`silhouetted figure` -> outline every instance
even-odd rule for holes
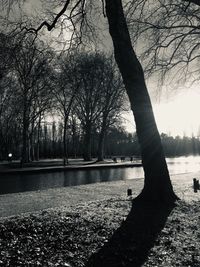
[[[114,156],[113,160],[116,164],[117,162],[117,158],[115,157]]]

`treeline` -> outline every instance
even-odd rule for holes
[[[193,137],[182,136],[184,137],[177,136],[175,137],[169,136],[166,134],[162,133],[161,136],[161,138],[163,146],[165,153],[166,156],[173,156],[192,155],[199,155],[200,153],[200,138],[192,136]]]
[[[137,137],[135,133],[131,134],[122,129],[112,129],[108,135],[109,139],[106,147],[106,155],[123,155],[132,156],[130,155],[140,156],[140,149]],[[171,157],[189,155],[200,155],[200,137],[196,137],[194,136],[190,137],[184,136],[182,137],[178,136],[174,137],[163,133],[161,135],[161,139],[163,146],[164,151],[166,156]]]
[[[13,37],[0,34],[0,143],[0,159],[6,159],[9,152],[12,153],[14,158],[20,158],[22,165],[31,160],[39,160],[40,157],[53,157],[62,156],[66,164],[69,155],[82,155],[85,160],[91,160],[92,155],[98,156],[98,160],[103,160],[104,156],[104,148],[105,140],[110,128],[120,124],[121,118],[121,113],[125,108],[125,92],[121,78],[112,57],[101,53],[95,52],[91,53],[79,51],[65,55],[59,56],[41,42],[34,40],[30,35]],[[56,121],[49,126],[49,121],[52,121],[53,116]]]
[[[110,158],[114,156],[120,156],[124,155],[129,156],[136,155],[140,156],[139,146],[136,135],[134,134],[127,133],[123,127],[117,126],[116,127],[112,126],[109,129],[105,138],[104,147],[104,155],[106,158]],[[38,153],[39,153],[38,157],[39,159],[50,158],[64,158],[63,135],[63,130],[64,130],[62,121],[52,122],[43,121],[43,122],[40,128],[40,141]],[[78,158],[83,157],[84,145],[84,134],[82,130],[81,125],[77,121],[73,121],[72,124],[68,125],[67,143],[68,153],[68,157],[73,158]],[[95,159],[98,155],[98,148],[99,132],[94,130],[91,135],[91,157]],[[21,155],[21,150],[19,145],[13,147],[12,153],[15,159],[19,159]],[[37,142],[35,145],[35,151],[37,148]]]
[[[82,157],[86,160],[91,160],[92,157],[97,157],[100,162],[105,156],[124,155],[140,155],[139,147],[136,135],[127,133],[121,126],[121,113],[127,108],[126,97],[122,81],[112,57],[101,53],[76,51],[61,57],[42,43],[32,39],[30,35],[24,36],[6,36],[0,33],[0,160],[7,159],[8,154],[12,153],[14,159],[21,159],[22,165],[27,162],[44,158],[62,157],[65,165],[69,157]],[[161,137],[166,156],[175,156],[193,154],[199,154],[200,148],[199,138],[191,137],[173,137],[162,134]]]

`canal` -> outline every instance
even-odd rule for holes
[[[110,168],[104,168],[90,168],[78,170],[71,170],[50,172],[40,173],[23,173],[1,174],[0,177],[0,194],[15,193],[20,192],[40,190],[51,188],[73,186],[94,183],[112,181],[132,179],[139,178],[143,178],[144,176],[142,167]],[[185,157],[167,158],[167,161],[170,174],[176,174],[183,173],[196,172],[200,171],[200,156],[188,156],[190,157]]]

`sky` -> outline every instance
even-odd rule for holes
[[[173,135],[184,135],[191,136],[193,133],[195,136],[199,134],[200,120],[200,91],[196,92],[191,90],[189,92],[185,92],[181,94],[177,94],[175,98],[167,103],[162,103],[154,105],[154,109],[155,115],[159,129],[163,132],[167,133],[171,133]]]
[[[154,113],[158,128],[160,133],[165,133],[174,136],[180,135],[181,136],[198,136],[200,131],[200,90],[196,88],[188,90],[181,90],[171,97],[167,99],[159,101],[152,101]],[[126,129],[130,132],[135,132],[135,127],[133,121],[134,121],[133,117],[132,112],[124,116],[126,120],[125,125]]]

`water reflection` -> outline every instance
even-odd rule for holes
[[[62,187],[73,186],[87,184],[99,182],[113,181],[125,179],[131,179],[143,177],[143,173],[142,168],[138,167],[133,168],[129,167],[130,168],[103,168],[97,169],[79,170],[54,172],[50,173],[20,174],[12,174],[1,176],[0,181],[0,194],[13,193],[19,192],[30,191],[41,190],[49,188]]]
[[[39,190],[50,188],[63,187],[79,185],[100,182],[112,181],[132,179],[137,178],[143,178],[144,176],[142,167],[127,167],[125,168],[105,168],[95,169],[66,171],[54,172],[50,173],[20,174],[1,175],[0,180],[0,194],[12,193],[19,192]],[[168,158],[167,157],[167,161],[170,174],[186,173],[191,172],[195,172],[200,171],[200,156],[197,157],[192,156],[188,157]]]
[[[168,158],[166,159],[167,161],[168,166],[170,174],[187,173],[192,172],[196,172],[200,171],[200,156],[182,156],[184,157]]]

